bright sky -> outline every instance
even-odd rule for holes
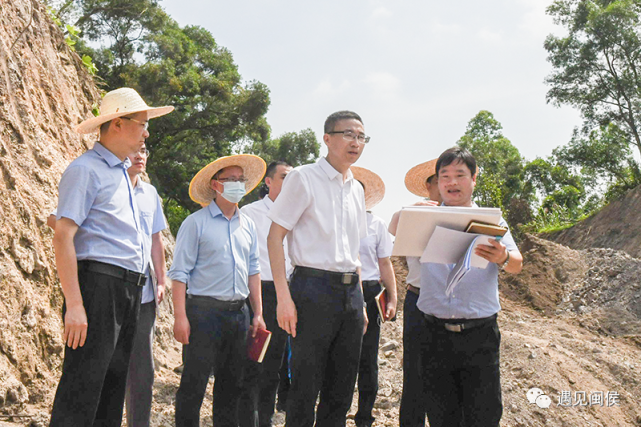
[[[461,0],[454,2],[427,0],[355,0],[351,1],[237,0],[231,1],[163,0],[160,5],[182,25],[199,25],[208,29],[219,44],[230,50],[244,80],[259,80],[271,90],[271,106],[267,115],[273,137],[311,127],[322,144],[324,119],[334,111],[346,109],[356,111],[363,119],[366,133],[372,137],[356,165],[368,168],[380,175],[386,183],[386,197],[373,211],[387,222],[401,206],[413,203],[419,199],[404,188],[404,176],[412,166],[436,157],[462,137],[469,120],[481,110],[489,110],[503,126],[504,133],[527,160],[550,155],[553,149],[568,142],[574,127],[581,124],[579,113],[568,107],[557,108],[545,102],[547,89],[543,79],[552,71],[542,44],[548,34],[561,31],[544,12],[551,0]],[[327,154],[323,143],[322,155]]]

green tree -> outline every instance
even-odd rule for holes
[[[528,209],[523,206],[529,206],[533,195],[523,183],[522,177],[524,162],[518,150],[502,133],[502,125],[496,120],[491,112],[483,110],[469,121],[465,134],[458,140],[458,145],[470,151],[475,157],[480,170],[475,191],[475,197],[482,206],[498,207],[505,211],[509,221],[515,224],[528,222]],[[510,218],[510,210],[511,206],[514,215]]]
[[[285,161],[295,167],[314,162],[318,158],[320,151],[320,146],[314,132],[308,128],[297,133],[293,132],[285,133],[276,139],[270,140],[259,140],[255,141],[251,148],[250,152],[263,158],[268,164],[273,161],[280,160]]]
[[[626,140],[641,152],[641,137],[639,129],[641,114],[641,51],[640,0],[556,0],[547,8],[547,13],[552,16],[556,24],[562,25],[567,31],[567,35],[560,37],[549,35],[544,45],[549,54],[548,58],[554,69],[545,80],[551,87],[547,95],[548,102],[571,105],[580,110],[585,121],[584,132],[613,123],[624,134]]]

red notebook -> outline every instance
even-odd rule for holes
[[[383,289],[375,298],[376,303],[382,323],[390,319],[386,317],[387,305],[388,302],[386,289]]]
[[[251,334],[248,334],[247,349],[247,357],[252,360],[256,362],[261,363],[262,362],[270,342],[272,333],[269,331],[264,329],[260,329],[256,331],[256,336],[252,337]]]

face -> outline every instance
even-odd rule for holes
[[[238,166],[230,166],[221,170],[218,175],[216,179],[212,179],[210,182],[211,188],[219,193],[223,193],[224,189],[224,182],[231,181],[236,181],[244,179],[243,169]]]
[[[431,182],[426,182],[426,188],[428,192],[430,201],[431,200],[435,200],[433,201],[442,202],[438,186],[438,179],[435,175],[431,180]]]
[[[465,163],[458,161],[449,165],[441,167],[438,174],[438,188],[443,202],[449,206],[471,206],[471,198],[476,182],[476,176],[472,176],[471,172]]]
[[[145,129],[145,125],[148,121],[148,112],[141,112],[132,115],[126,116],[127,118],[122,117],[114,120],[120,131],[119,140],[124,144],[125,144],[130,153],[136,153],[144,146],[146,138],[149,138],[149,132]]]
[[[132,172],[137,175],[146,171],[146,165],[148,157],[148,152],[145,145],[143,143],[143,147],[135,153],[129,155],[128,157],[132,163],[128,171],[128,172]]]
[[[292,167],[283,165],[277,165],[276,169],[273,177],[266,177],[265,182],[269,189],[269,196],[272,201],[275,201],[281,191],[283,182],[288,173],[292,170]]]
[[[364,147],[363,143],[358,142],[358,140],[350,141],[345,140],[342,133],[335,133],[331,134],[325,134],[323,138],[328,148],[328,157],[342,164],[350,165],[356,162],[362,153]],[[355,119],[339,120],[335,125],[333,131],[338,132],[349,130],[358,135],[365,134],[363,124],[359,121]]]

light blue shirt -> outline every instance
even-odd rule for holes
[[[163,214],[162,206],[160,198],[154,186],[141,180],[139,176],[134,191],[135,197],[140,213],[140,222],[143,232],[143,245],[145,252],[145,259],[149,260],[149,266],[146,272],[147,277],[147,281],[143,289],[141,303],[148,303],[156,300],[155,278],[156,278],[151,257],[152,237],[153,235],[162,231],[167,228],[166,220]]]
[[[144,272],[148,261],[145,257],[143,246],[143,234],[140,227],[138,207],[134,201],[133,190],[126,171],[131,164],[128,158],[122,161],[97,141],[93,149],[89,150],[72,162],[63,173],[59,186],[59,198],[56,219],[68,218],[74,221],[79,227],[74,239],[77,260],[94,260],[119,266],[137,272]]]
[[[471,319],[488,317],[497,313],[501,308],[499,300],[498,283],[498,264],[489,262],[487,269],[472,268],[464,277],[450,296],[446,296],[447,277],[456,264],[421,263],[421,289],[417,306],[422,312],[443,319]],[[508,251],[518,250],[509,230],[500,241],[506,246]],[[507,227],[506,221],[501,217],[499,224]]]
[[[168,274],[170,278],[187,284],[187,293],[191,295],[207,296],[226,301],[245,299],[249,296],[248,277],[260,273],[258,240],[254,222],[247,216],[236,210],[230,221],[225,217],[216,203],[212,203],[187,217],[180,227],[177,237],[173,263]]]

